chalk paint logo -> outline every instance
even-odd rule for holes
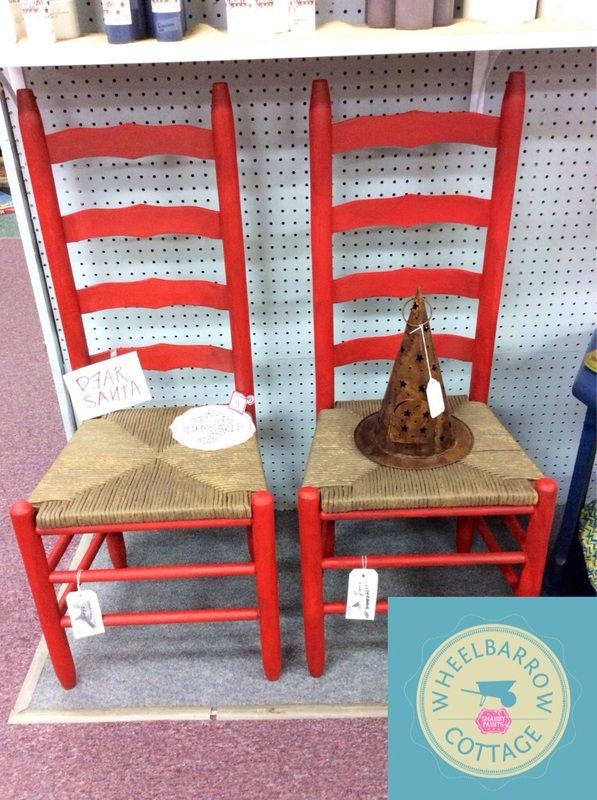
[[[424,736],[437,755],[455,768],[470,775],[487,778],[502,778],[516,775],[531,769],[550,755],[563,736],[570,714],[570,689],[563,667],[553,652],[538,638],[524,629],[500,624],[484,624],[462,630],[445,641],[434,651],[424,666],[417,688],[417,713]]]

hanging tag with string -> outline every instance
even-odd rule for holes
[[[411,335],[419,332],[421,336],[429,381],[426,386],[426,396],[431,418],[435,418],[445,411],[445,404],[441,385],[439,381],[433,377],[429,360],[426,340],[425,337],[425,328],[429,329],[429,321],[432,313],[428,313],[426,322],[419,325],[408,332]],[[403,317],[404,315],[404,307],[403,309]],[[427,307],[427,301],[425,301]]]
[[[375,617],[379,575],[376,570],[367,568],[367,557],[362,555],[362,565],[360,569],[353,569],[349,574],[348,588],[345,619],[373,621]]]
[[[66,602],[74,638],[79,639],[101,634],[105,632],[102,614],[97,594],[91,589],[81,589],[80,580],[82,570],[77,571],[77,590],[69,592],[66,596]]]

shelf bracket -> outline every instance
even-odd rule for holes
[[[502,50],[489,51],[475,51],[474,56],[470,103],[470,112],[484,113],[486,85],[489,75]]]

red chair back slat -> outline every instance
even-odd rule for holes
[[[105,283],[97,284],[78,290],[79,304],[81,313],[90,313],[112,308],[125,308],[138,307],[155,309],[167,306],[182,305],[194,305],[220,309],[228,309],[226,289],[225,285],[209,281],[183,280],[168,280],[156,278],[152,278],[141,281]]]
[[[524,74],[512,73],[509,77],[499,117],[463,112],[411,112],[386,117],[378,116],[357,118],[333,123],[329,90],[326,80],[313,82],[309,116],[309,137],[311,172],[311,237],[315,330],[316,409],[329,408],[334,404],[334,367],[365,360],[394,360],[402,334],[358,338],[334,344],[334,303],[343,303],[367,297],[409,297],[420,287],[428,294],[446,294],[478,299],[477,321],[474,338],[450,334],[434,334],[434,342],[439,356],[472,362],[470,394],[471,399],[487,401],[524,110]],[[458,142],[496,149],[491,197],[487,199],[465,195],[404,195],[400,197],[357,200],[333,205],[332,154],[373,147],[414,147],[441,142]],[[481,273],[451,268],[400,268],[373,273],[364,272],[333,279],[333,234],[350,230],[388,226],[405,227],[438,222],[487,227],[485,250]]]
[[[340,153],[364,148],[387,147],[411,148],[440,143],[462,143],[490,148],[496,146],[499,127],[499,119],[493,116],[466,112],[433,112],[412,111],[404,113],[386,116],[373,116],[352,118],[334,124],[332,134],[332,153]]]
[[[352,201],[335,206],[332,213],[332,229],[333,233],[364,228],[371,228],[387,226],[404,227],[436,223],[464,224],[483,227],[488,226],[490,201],[478,197],[455,195],[405,195],[393,198],[367,199]]]
[[[419,287],[424,294],[457,295],[472,298],[478,298],[481,284],[481,275],[468,270],[449,268],[429,269],[405,268],[398,270],[388,270],[373,272],[363,272],[338,278],[333,281],[333,303],[349,302],[357,298],[380,297],[393,297],[400,298],[413,296]]]
[[[394,360],[403,337],[403,333],[380,336],[369,336],[344,341],[334,346],[334,366],[341,366],[367,360]],[[473,339],[459,335],[438,333],[434,335],[433,339],[436,352],[439,357],[470,361],[473,355],[474,343]]]
[[[106,157],[133,160],[155,155],[173,155],[212,161],[214,154],[211,129],[202,128],[189,125],[140,125],[132,122],[120,125],[101,128],[74,128],[61,130],[47,135],[46,139],[51,163],[56,164],[81,159]]]
[[[159,371],[193,367],[228,372],[233,372],[233,355],[232,350],[212,345],[173,345],[162,343],[147,346],[135,347],[119,347],[114,350],[92,354],[88,363],[96,363],[108,358],[114,353],[120,356],[133,351],[138,353],[140,362],[143,369]]]
[[[122,208],[87,209],[62,216],[66,242],[74,242],[94,238],[123,236],[138,237],[147,237],[172,234],[199,235],[211,238],[220,238],[219,213],[213,210],[200,207],[185,206],[177,207],[141,204]]]
[[[145,369],[166,370],[182,367],[196,367],[233,372],[236,390],[254,395],[247,292],[233,113],[227,84],[219,83],[212,86],[212,125],[210,129],[184,125],[143,126],[130,124],[101,129],[71,129],[46,135],[33,92],[20,89],[17,98],[19,123],[43,240],[65,338],[71,370],[110,356],[109,352],[89,354],[81,314],[121,307],[157,308],[169,305],[201,305],[229,311],[232,349],[204,345],[159,344],[136,348],[118,348],[119,354],[136,350]],[[180,207],[141,205],[115,209],[85,209],[62,217],[51,164],[87,158],[108,157],[135,159],[147,156],[165,154],[214,160],[219,206],[219,211],[195,206]],[[143,237],[176,233],[222,239],[226,283],[204,281],[152,279],[99,284],[78,290],[74,281],[67,243],[89,238],[121,236]]]

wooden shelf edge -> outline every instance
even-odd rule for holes
[[[420,31],[404,31],[372,29],[362,25],[350,25],[340,22],[330,22],[321,26],[312,34],[283,34],[245,38],[235,37],[206,25],[197,25],[181,42],[165,43],[151,39],[120,45],[109,45],[104,34],[93,34],[44,46],[36,45],[24,40],[3,49],[0,58],[1,67],[24,67],[196,62],[290,59],[418,53],[578,47],[594,47],[597,43],[597,30],[581,24],[565,24],[539,19],[516,28],[504,30],[490,29],[486,24],[460,19],[450,26]]]

